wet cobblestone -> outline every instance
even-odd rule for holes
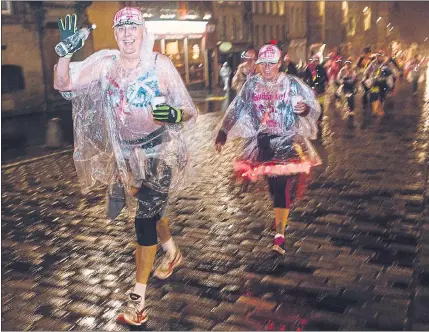
[[[153,330],[328,330],[391,329],[426,330],[429,325],[429,222],[425,202],[425,163],[428,159],[429,113],[428,104],[417,103],[403,90],[396,98],[395,106],[382,121],[358,114],[355,128],[350,128],[332,108],[324,120],[321,138],[315,143],[325,163],[313,172],[313,182],[304,198],[292,212],[286,232],[287,253],[283,259],[270,254],[273,216],[264,184],[257,184],[249,193],[243,193],[239,185],[231,182],[231,162],[240,147],[235,143],[228,143],[221,155],[215,154],[213,147],[214,131],[222,116],[222,112],[202,114],[190,137],[193,174],[181,192],[171,197],[169,215],[173,234],[185,257],[183,264],[167,283],[150,278],[146,301],[150,307],[150,320],[140,329]],[[124,299],[124,293],[132,287],[134,276],[133,222],[125,213],[112,223],[104,218],[104,190],[85,197],[80,193],[70,153],[2,169],[2,325],[5,330],[129,330],[115,323],[115,317]]]

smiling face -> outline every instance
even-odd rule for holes
[[[124,58],[133,59],[140,57],[141,50],[143,39],[143,25],[129,24],[131,25],[123,25],[115,27],[115,38],[117,42],[121,54]]]
[[[260,64],[259,63],[260,71],[260,72],[264,78],[264,79],[268,80],[272,80],[276,78],[277,77],[279,72],[280,64],[279,62],[275,63],[264,62]]]

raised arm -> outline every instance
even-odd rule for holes
[[[72,48],[66,56],[59,58],[58,62],[54,69],[54,89],[64,92],[73,91],[77,90],[88,85],[99,78],[100,63],[94,59],[100,60],[100,55],[102,52],[97,52],[95,57],[94,58],[94,54],[84,61],[71,63],[71,59],[74,53],[81,49],[85,43],[82,39],[76,46]],[[58,28],[60,31],[60,40],[63,40],[73,35],[78,30],[76,25],[77,19],[76,14],[71,15],[67,15],[64,20],[60,19],[58,21]]]

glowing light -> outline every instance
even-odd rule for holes
[[[199,59],[200,55],[200,49],[198,44],[194,44],[192,47],[192,59],[196,60]]]
[[[211,14],[207,14],[202,18],[205,20],[209,20],[213,17],[212,16]]]
[[[159,17],[162,19],[171,19],[176,17],[176,15],[174,14],[163,14]]]
[[[389,22],[386,27],[388,28],[391,24],[390,22]]]
[[[156,35],[171,34],[201,34],[205,32],[206,28],[207,22],[203,21],[185,21],[174,20],[170,21],[147,21],[146,24],[148,30]]]
[[[143,13],[143,17],[146,18],[150,18],[154,16],[153,14],[149,13]]]
[[[185,17],[185,19],[193,19],[191,20],[198,18],[198,16],[194,14],[187,14]]]
[[[391,27],[389,30],[389,32],[393,30],[394,28],[395,27]]]
[[[423,40],[426,42],[427,41],[429,37],[427,37]]]
[[[369,8],[367,7],[366,7],[363,9],[364,14]]]
[[[378,18],[376,22],[377,23],[383,18],[379,17]]]

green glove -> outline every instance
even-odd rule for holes
[[[172,123],[178,123],[182,121],[183,117],[183,111],[179,109],[173,107],[166,104],[159,104],[161,105],[157,105],[153,111],[153,118],[158,121]]]
[[[60,32],[60,40],[63,41],[77,32],[77,15],[75,14],[70,15],[68,14],[65,18],[64,22],[60,17],[58,21],[58,25]],[[71,58],[73,54],[84,46],[84,42],[82,39],[77,45],[77,46],[70,50],[70,53],[65,56],[67,58]]]

